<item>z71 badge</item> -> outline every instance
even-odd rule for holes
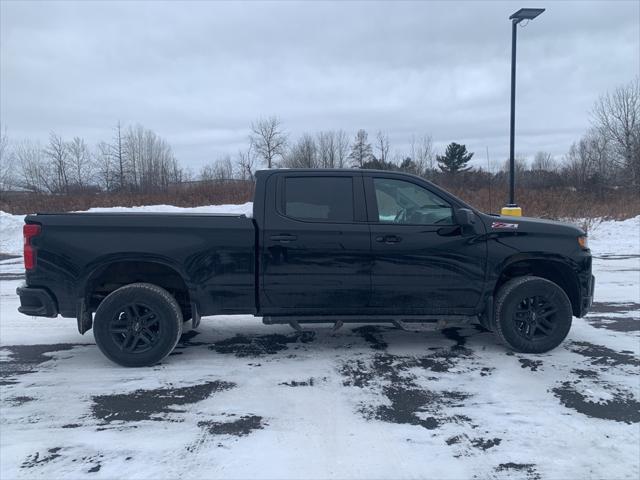
[[[517,229],[519,225],[520,224],[514,223],[498,222],[494,222],[491,224],[491,228],[496,229]]]

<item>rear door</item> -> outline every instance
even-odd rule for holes
[[[353,312],[368,305],[371,289],[371,256],[370,233],[366,215],[362,177],[360,173],[347,172],[315,173],[294,172],[271,175],[267,191],[276,191],[275,195],[267,195],[266,201],[274,204],[265,205],[265,224],[262,234],[261,261],[262,275],[261,308],[264,313],[330,313]]]
[[[487,248],[482,235],[464,233],[454,222],[454,204],[434,189],[429,189],[426,182],[404,176],[397,176],[371,173],[366,175],[365,180],[371,230],[373,263],[372,270],[372,305],[382,311],[387,310],[418,313],[464,313],[474,310],[480,299],[484,283]]]

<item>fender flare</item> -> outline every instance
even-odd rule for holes
[[[198,304],[195,285],[191,281],[179,264],[171,259],[166,257],[140,252],[132,252],[125,254],[119,254],[103,256],[90,263],[77,281],[76,290],[76,297],[88,303],[88,298],[91,282],[101,273],[110,266],[117,263],[148,263],[157,264],[172,270],[181,278],[185,285],[189,294],[192,303]]]

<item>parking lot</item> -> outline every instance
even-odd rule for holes
[[[119,477],[152,478],[192,477],[259,478],[549,478],[637,478],[640,471],[639,305],[640,255],[630,252],[603,254],[594,259],[597,282],[596,304],[587,318],[576,320],[567,340],[557,349],[541,356],[510,353],[479,326],[433,330],[403,331],[388,325],[352,325],[335,332],[321,326],[299,333],[283,326],[266,326],[252,317],[206,317],[197,331],[186,331],[174,353],[159,365],[150,368],[124,369],[108,362],[95,346],[91,332],[82,337],[76,332],[74,319],[36,319],[18,315],[15,288],[22,280],[21,258],[5,257],[0,264],[1,294],[0,350],[1,412],[1,478]]]

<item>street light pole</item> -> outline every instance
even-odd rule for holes
[[[515,200],[515,116],[515,104],[516,72],[516,56],[517,34],[517,25],[519,22],[514,19],[512,22],[512,35],[511,58],[511,88],[510,111],[510,152],[509,163],[510,167],[509,186],[509,202],[507,206],[512,208],[517,207]]]
[[[517,25],[524,20],[532,20],[545,11],[545,9],[529,8],[523,8],[512,14],[509,18],[512,22],[512,39],[511,62],[511,89],[510,112],[510,149],[509,164],[510,168],[509,183],[509,201],[506,207],[502,207],[501,214],[506,215],[521,216],[522,212],[520,207],[515,202],[515,101],[516,79],[516,56],[517,34]]]

